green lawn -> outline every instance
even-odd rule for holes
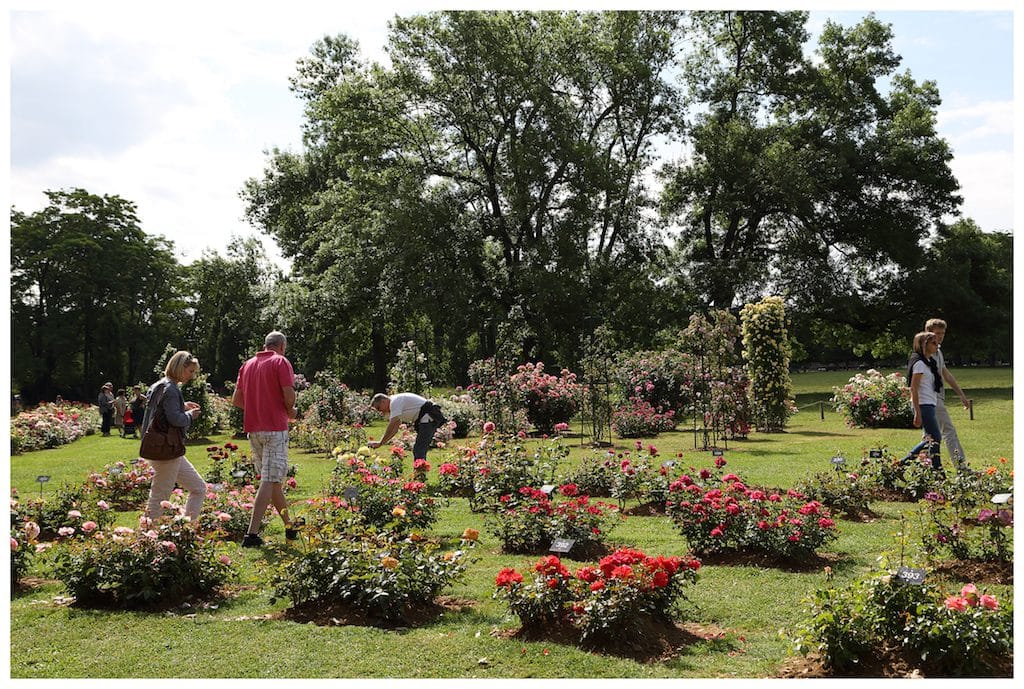
[[[31,573],[44,580],[11,600],[11,676],[18,678],[93,677],[504,677],[771,677],[787,656],[788,643],[779,630],[792,630],[804,618],[803,598],[825,583],[822,572],[793,572],[749,566],[705,565],[693,590],[685,619],[725,631],[724,639],[696,640],[671,661],[647,664],[581,651],[571,646],[497,638],[492,632],[516,626],[515,620],[504,617],[505,606],[491,599],[494,576],[502,566],[523,566],[536,558],[501,554],[497,541],[484,528],[482,515],[471,513],[464,499],[448,500],[433,533],[454,540],[469,525],[482,530],[476,561],[463,581],[447,594],[473,603],[420,628],[392,631],[353,626],[321,627],[275,619],[288,601],[270,602],[269,569],[291,546],[285,546],[279,519],[266,529],[273,547],[252,551],[228,545],[242,569],[235,596],[212,608],[180,610],[171,615],[80,610],[60,604],[61,584],[46,580],[45,570]],[[838,451],[852,458],[871,447],[888,446],[899,452],[914,445],[920,431],[850,429],[829,409],[821,420],[816,402],[829,397],[830,386],[844,383],[853,372],[816,372],[793,376],[798,405],[804,407],[783,434],[753,434],[747,441],[731,442],[725,455],[731,469],[750,483],[787,487],[817,471],[829,470],[829,458]],[[1012,461],[1012,371],[1008,369],[966,369],[954,371],[976,406],[973,422],[961,408],[952,412],[972,467],[982,468],[1004,457]],[[880,503],[872,506],[883,518],[871,523],[840,522],[840,538],[828,549],[838,559],[833,566],[838,584],[870,571],[883,553],[899,558],[901,532],[905,534],[907,555],[915,557],[916,505]],[[11,457],[11,482],[23,496],[38,495],[37,474],[51,475],[48,492],[61,482],[80,483],[89,469],[134,457],[136,441],[90,436],[65,447]],[[613,532],[612,540],[658,554],[685,554],[686,544],[665,517],[630,517]],[[293,453],[299,484],[296,500],[316,494],[330,471],[331,462],[321,455]],[[681,430],[651,440],[664,456],[682,451],[684,463],[703,466],[711,460],[709,453],[694,450],[693,435]],[[222,435],[190,446],[188,455],[202,473],[208,467],[204,446],[228,439]],[[434,450],[430,455],[434,478],[443,453]],[[570,463],[589,452],[575,441]],[[1012,587],[988,587],[998,595],[1012,597]],[[130,524],[138,515],[125,513],[118,520]],[[634,441],[616,443],[621,449],[632,447]],[[369,432],[380,434],[382,423]]]

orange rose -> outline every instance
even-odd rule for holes
[[[471,528],[466,528],[462,535],[462,539],[465,540],[474,541],[478,540],[480,534],[478,530]]]

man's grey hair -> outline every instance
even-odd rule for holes
[[[281,332],[276,330],[266,334],[264,347],[274,347],[286,344],[287,340],[286,336]]]
[[[380,403],[385,400],[390,399],[388,395],[381,393],[377,393],[372,397],[370,406],[375,409],[378,409]]]

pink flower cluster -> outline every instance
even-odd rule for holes
[[[952,595],[946,598],[944,604],[945,608],[959,612],[963,612],[969,608],[981,607],[986,609],[993,610],[998,609],[998,601],[994,596],[987,594],[980,594],[977,588],[974,584],[970,583],[964,586],[959,595]]]

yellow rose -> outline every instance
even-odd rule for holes
[[[361,456],[372,456],[372,450],[368,446],[364,445],[357,449],[357,454]]]
[[[392,515],[396,517],[403,517],[406,515],[406,511],[403,507],[399,506],[395,506],[392,511]]]
[[[399,561],[391,556],[386,556],[381,559],[381,566],[386,569],[391,570],[396,569],[399,565]]]

